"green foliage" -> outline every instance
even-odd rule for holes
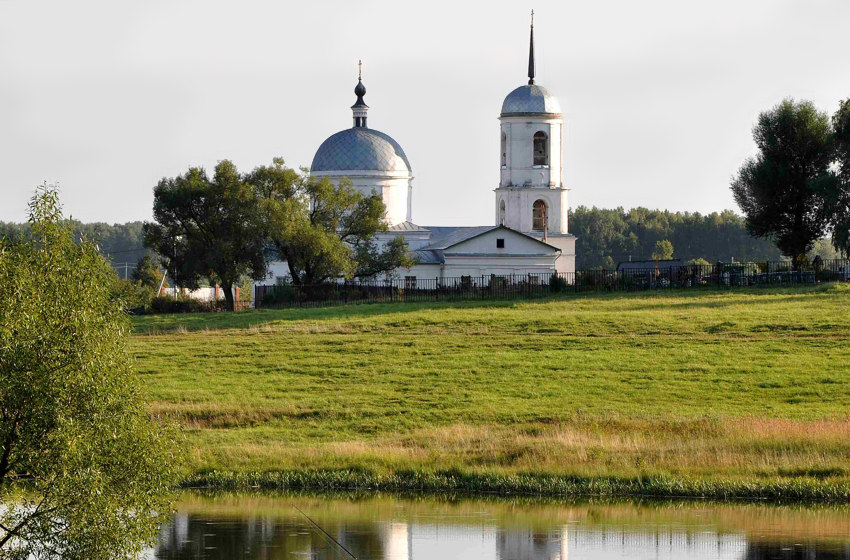
[[[289,264],[291,281],[295,284],[316,284],[339,278],[372,277],[402,266],[408,267],[414,264],[403,238],[397,238],[383,247],[378,246],[374,235],[387,229],[384,220],[386,208],[380,196],[376,193],[366,196],[353,188],[349,180],[342,180],[335,184],[327,178],[312,179],[285,167],[282,159],[276,158],[272,166],[258,168],[248,180],[261,185],[256,188],[269,218],[269,235],[278,255]]]
[[[556,274],[551,274],[549,280],[549,285],[552,291],[556,293],[565,292],[569,289],[566,279]]]
[[[139,221],[128,222],[123,224],[109,224],[101,222],[85,223],[70,219],[66,222],[73,228],[75,239],[85,238],[96,244],[103,255],[114,263],[134,262],[148,254],[149,250],[144,247],[143,222]],[[18,238],[22,237],[27,238],[30,234],[30,226],[26,223],[21,224],[0,222],[0,238],[7,236]]]
[[[846,257],[850,259],[850,99],[841,102],[839,109],[833,117],[833,125],[835,133],[835,141],[837,165],[840,181],[840,188],[834,202],[835,208],[833,222],[833,229],[832,242],[834,247]]]
[[[175,297],[164,295],[160,295],[152,298],[146,311],[153,314],[190,313],[205,312],[211,309],[210,303],[200,301],[187,296],[181,296]]]
[[[266,222],[253,188],[229,161],[223,160],[217,164],[213,178],[209,178],[202,168],[192,168],[183,175],[172,179],[162,179],[154,190],[154,223],[145,223],[145,244],[159,254],[172,279],[178,285],[196,289],[203,278],[221,285],[229,309],[233,309],[232,287],[245,275],[258,280],[266,274],[265,244],[266,236]]]
[[[688,260],[686,264],[692,266],[711,266],[711,263],[707,260],[703,258],[696,258],[694,259]]]
[[[812,261],[815,257],[819,257],[823,260],[828,260],[841,259],[842,255],[840,251],[835,248],[831,240],[827,238],[823,238],[816,241],[808,255],[809,260]]]
[[[380,248],[371,236],[360,237],[355,244],[354,255],[357,265],[355,276],[359,278],[373,278],[381,274],[390,272],[398,268],[410,268],[416,264],[416,260],[412,257],[405,239],[401,237],[394,238]]]
[[[652,258],[655,260],[669,260],[673,258],[674,251],[673,244],[669,240],[665,239],[656,242],[655,249],[652,254]]]
[[[137,263],[136,267],[132,273],[131,278],[145,287],[150,288],[154,291],[158,290],[162,279],[162,272],[159,266],[150,255],[144,255]]]
[[[160,520],[155,514],[167,507],[162,498],[174,480],[172,467],[178,462],[171,437],[161,425],[152,423],[137,390],[125,344],[129,326],[120,300],[113,297],[110,290],[116,276],[93,243],[84,240],[76,244],[71,228],[63,222],[56,190],[44,186],[31,201],[29,237],[0,240],[0,382],[0,513],[0,559],[134,559],[143,543],[155,535]]]
[[[120,301],[126,310],[132,314],[141,314],[146,312],[149,308],[154,295],[155,290],[142,285],[140,281],[130,280],[125,280],[116,276],[110,288],[110,292],[113,298]]]
[[[658,240],[668,239],[675,247],[680,258],[687,259],[703,257],[712,262],[727,261],[732,258],[755,261],[780,260],[781,254],[774,244],[768,240],[753,238],[746,230],[744,219],[730,210],[708,214],[674,212],[636,208],[630,210],[589,208],[580,206],[570,211],[570,231],[577,236],[576,253],[577,269],[616,268],[617,263],[629,260],[630,255],[634,260],[649,260]]]
[[[747,229],[754,236],[774,240],[781,251],[796,260],[803,258],[811,249],[815,241],[823,236],[834,217],[834,198],[838,180],[829,168],[833,158],[833,132],[829,118],[825,113],[819,112],[811,102],[786,99],[772,109],[761,114],[753,131],[753,136],[759,151],[758,155],[745,161],[731,186],[735,199],[747,218]]]

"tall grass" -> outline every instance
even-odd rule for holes
[[[137,319],[132,348],[149,393],[151,413],[181,422],[190,442],[191,474],[218,471],[212,480],[278,480],[319,480],[362,475],[385,488],[407,488],[420,474],[426,487],[480,486],[480,490],[627,493],[768,497],[845,495],[850,468],[850,288],[835,286],[720,292],[597,295],[540,302],[370,305]]]

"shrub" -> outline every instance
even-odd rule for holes
[[[562,277],[557,274],[551,274],[549,281],[549,286],[552,292],[563,292],[568,290],[568,284],[565,278]]]
[[[203,302],[187,297],[179,297],[164,296],[160,295],[151,299],[148,312],[154,314],[185,313],[203,312],[208,311],[217,306],[220,302]]]
[[[144,285],[140,282],[116,278],[110,289],[110,295],[112,299],[121,301],[125,309],[132,314],[143,314],[147,312],[154,296],[154,290]]]
[[[286,284],[277,284],[270,291],[266,291],[263,295],[261,305],[266,306],[281,305],[294,302],[297,298],[296,290],[292,285]]]

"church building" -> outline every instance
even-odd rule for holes
[[[310,176],[330,178],[334,183],[345,177],[364,194],[378,193],[386,204],[388,231],[378,234],[378,241],[383,243],[402,235],[418,263],[410,269],[398,270],[390,275],[407,287],[416,286],[417,279],[486,278],[501,276],[549,275],[554,272],[571,273],[575,271],[575,237],[568,232],[568,188],[563,185],[563,116],[557,98],[535,82],[534,37],[532,20],[529,47],[528,82],[511,91],[503,101],[499,118],[500,124],[499,185],[494,190],[494,224],[482,226],[424,226],[414,223],[412,206],[413,182],[412,166],[402,147],[389,134],[367,127],[369,106],[363,101],[367,91],[360,77],[355,88],[356,101],[352,108],[353,126],[332,135],[319,146],[310,168]],[[286,263],[272,263],[270,277],[264,282],[272,284],[288,275]]]

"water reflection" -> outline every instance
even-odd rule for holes
[[[187,496],[173,520],[163,528],[158,547],[145,558],[164,560],[220,560],[349,559],[353,556],[361,560],[562,560],[663,559],[814,560],[850,559],[850,508],[785,508],[760,505],[651,504],[582,504],[392,499],[387,497],[351,498],[232,496],[205,497]],[[322,529],[318,529],[297,510],[304,510]]]

